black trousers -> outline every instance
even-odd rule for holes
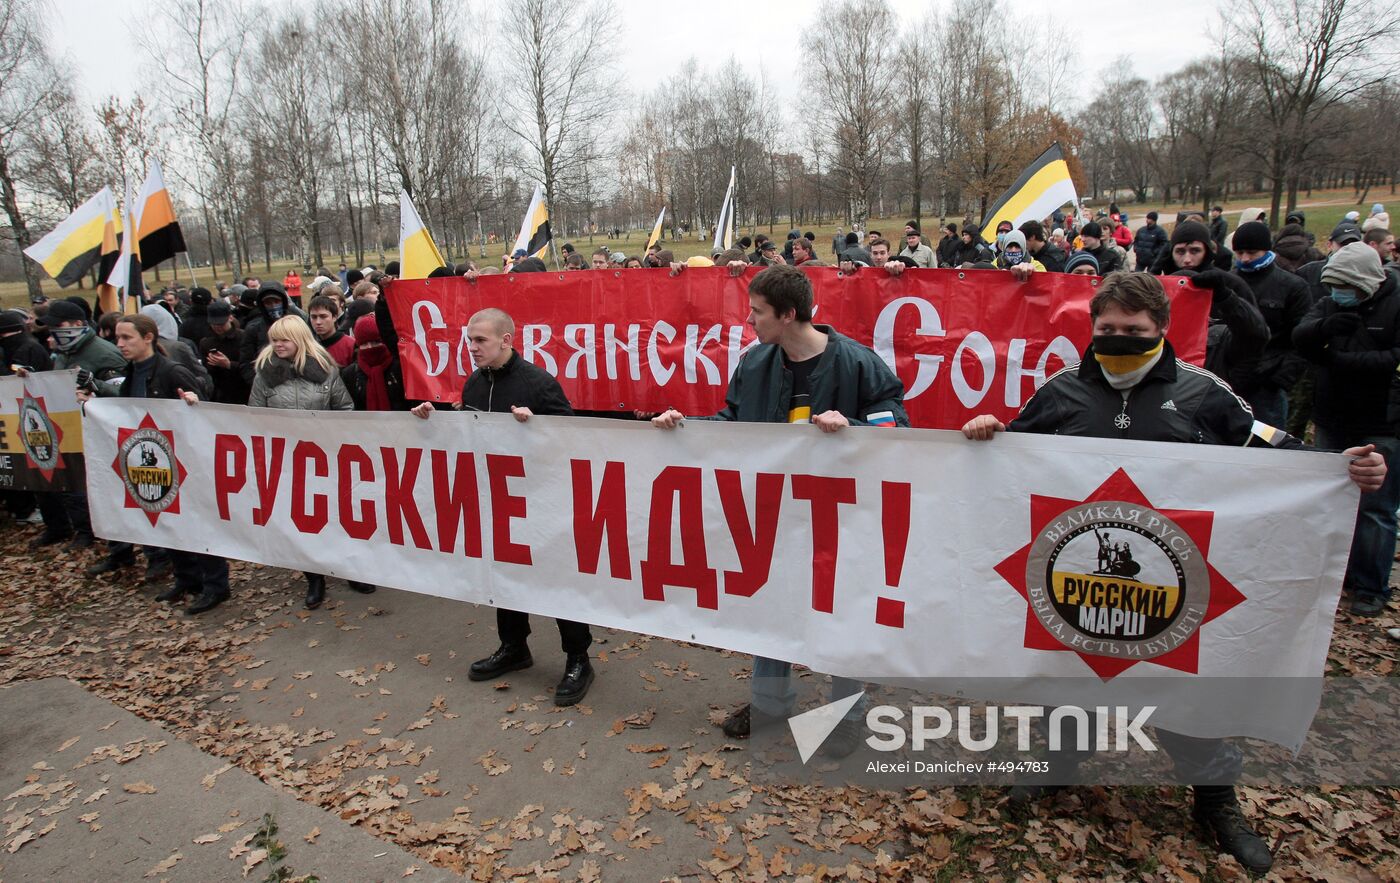
[[[44,518],[45,530],[54,533],[68,534],[77,533],[92,533],[86,493],[72,492],[41,492],[36,494],[37,506]]]
[[[498,608],[497,613],[498,635],[503,644],[523,644],[531,633],[529,617],[526,613]],[[586,654],[592,642],[590,627],[586,624],[562,619],[555,619],[560,633],[563,651],[567,654]]]
[[[108,541],[107,545],[110,557],[121,560],[134,560],[136,547],[131,543],[123,541]],[[143,546],[142,551],[147,561],[147,568],[162,561],[172,560],[170,551],[162,547]]]
[[[229,598],[229,570],[227,560],[221,557],[180,550],[170,549],[169,553],[173,566],[176,588],[195,596],[203,594],[224,598]]]

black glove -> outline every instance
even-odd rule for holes
[[[1364,326],[1365,322],[1362,316],[1356,312],[1346,311],[1339,311],[1326,318],[1322,321],[1321,328],[1325,336],[1332,338],[1339,337],[1349,337]]]
[[[1235,296],[1234,283],[1238,278],[1221,270],[1213,268],[1196,273],[1192,278],[1192,282],[1197,286],[1211,290],[1213,295],[1213,303],[1217,304],[1227,301]]]
[[[76,388],[86,390],[95,394],[97,391],[97,386],[95,377],[90,371],[84,368],[79,368],[75,380],[75,384]]]

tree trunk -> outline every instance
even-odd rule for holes
[[[8,154],[0,149],[0,198],[12,229],[12,237],[20,252],[32,245],[31,235],[18,205],[15,187]],[[42,292],[38,271],[38,265],[21,254],[20,259],[24,271],[28,293],[32,301],[42,296]]]

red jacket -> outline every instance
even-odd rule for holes
[[[1125,249],[1130,248],[1133,242],[1134,236],[1133,232],[1128,228],[1126,224],[1119,224],[1115,226],[1113,235],[1114,241],[1121,247]]]
[[[355,360],[355,340],[350,336],[340,332],[335,332],[330,338],[321,341],[322,344],[339,367],[344,368]]]
[[[289,297],[295,299],[300,297],[302,284],[299,276],[294,272],[290,271],[284,278],[283,285]]]

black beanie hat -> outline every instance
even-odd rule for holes
[[[1208,252],[1212,242],[1207,226],[1198,222],[1186,221],[1176,225],[1170,238],[1170,243],[1174,246],[1180,244],[1192,242],[1200,242],[1206,244]]]
[[[1083,225],[1080,231],[1080,235],[1099,239],[1103,239],[1103,232],[1101,226],[1095,221],[1089,221]]]
[[[91,321],[93,314],[92,306],[82,296],[74,295],[63,299],[66,301],[75,304],[82,311],[85,321]]]
[[[196,287],[191,290],[190,295],[191,303],[197,305],[209,305],[212,301],[212,297],[211,293],[208,289],[201,287]]]
[[[1241,225],[1236,229],[1232,242],[1232,248],[1234,252],[1247,251],[1269,251],[1272,247],[1272,237],[1268,225],[1258,221],[1252,221]]]
[[[389,261],[385,267],[385,273],[391,276],[398,277],[400,270],[400,261]]]

